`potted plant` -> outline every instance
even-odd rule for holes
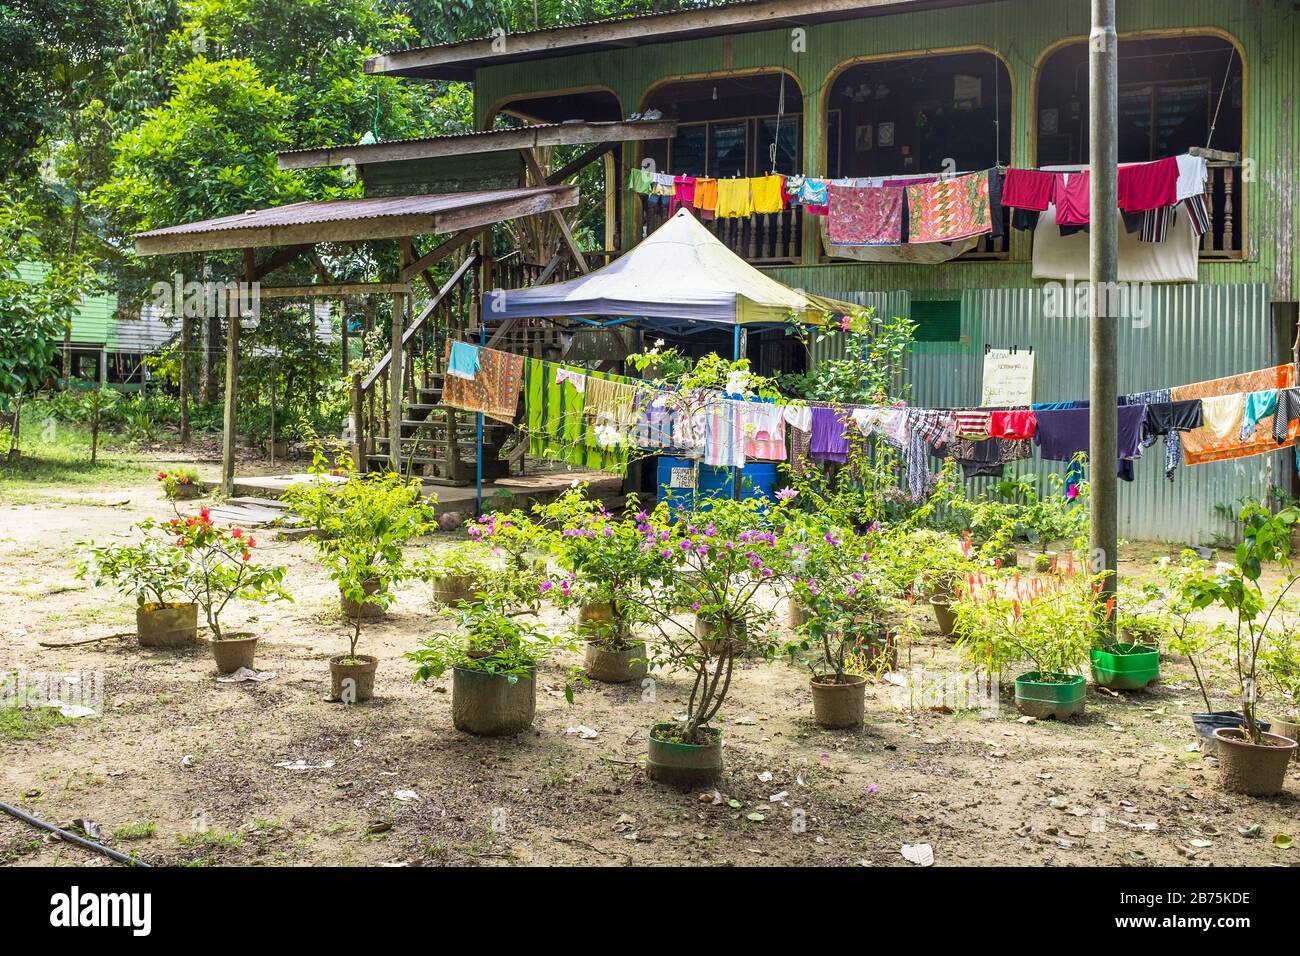
[[[644,616],[644,605],[634,598],[651,585],[661,560],[653,549],[643,549],[643,539],[634,521],[618,520],[599,503],[585,497],[585,483],[570,488],[552,503],[535,507],[535,515],[550,529],[547,546],[566,576],[542,582],[544,593],[560,607],[577,609],[577,636],[585,642],[585,669],[589,678],[611,684],[643,679],[647,672],[646,642],[635,634]],[[648,514],[638,511],[637,498],[631,495],[626,510],[636,513],[636,521],[646,521]]]
[[[461,603],[470,601],[483,590],[485,582],[495,576],[495,568],[482,556],[482,550],[479,546],[462,544],[441,549],[424,557],[417,565],[417,576],[431,583],[433,601],[438,605],[453,607]]]
[[[1102,576],[1066,575],[1024,580],[1018,576],[997,578],[985,587],[963,594],[957,606],[958,645],[970,663],[999,675],[1016,665],[1033,664],[1033,668],[1015,678],[1015,700],[1018,711],[1030,717],[1064,719],[1084,713],[1087,681],[1078,672],[1086,661],[1097,628],[1113,610],[1112,606],[1099,607]]]
[[[1240,699],[1243,726],[1215,729],[1221,788],[1254,796],[1273,796],[1284,788],[1286,767],[1297,748],[1297,741],[1264,731],[1256,717],[1261,646],[1283,601],[1300,576],[1292,571],[1289,559],[1290,532],[1300,518],[1300,511],[1288,507],[1275,515],[1256,503],[1246,503],[1239,516],[1245,527],[1242,541],[1235,551],[1235,564],[1221,564],[1212,572],[1197,577],[1186,584],[1197,607],[1221,606],[1233,616],[1230,653]],[[1284,580],[1270,594],[1261,583],[1264,563],[1281,562]]]
[[[1272,722],[1273,730],[1279,735],[1300,743],[1300,638],[1294,630],[1286,629],[1271,636],[1269,643],[1260,653],[1260,666],[1265,682],[1279,697],[1281,716],[1274,716]],[[1300,759],[1300,750],[1293,753],[1293,759]]]
[[[644,620],[658,631],[652,661],[656,667],[689,671],[692,681],[683,717],[654,724],[648,738],[647,772],[651,780],[686,789],[715,782],[722,770],[722,733],[710,725],[727,699],[737,658],[748,654],[771,661],[777,646],[770,611],[754,602],[756,591],[776,577],[777,537],[771,529],[772,512],[780,509],[750,498],[739,501],[714,499],[705,510],[676,521],[667,502],[635,521],[646,554],[660,557],[650,588],[630,598],[644,608]],[[699,638],[694,627],[674,616],[679,608],[687,608],[712,625],[709,638]]]
[[[165,495],[169,500],[189,500],[200,497],[204,493],[197,470],[188,466],[182,466],[169,470],[158,471],[156,479],[161,485]]]
[[[949,535],[932,531],[919,531],[907,536],[912,559],[917,568],[910,582],[914,592],[918,593],[931,605],[941,636],[952,637],[956,626],[956,617],[953,607],[977,569],[975,564],[962,548],[961,543]]]
[[[1089,512],[1088,505],[1089,487],[1086,482],[1078,482],[1064,489],[1064,478],[1055,472],[1047,476],[1048,490],[1041,496],[1031,482],[1023,492],[1025,503],[1018,516],[1018,523],[1026,532],[1037,548],[1034,558],[1035,571],[1046,573],[1057,569],[1058,553],[1048,550],[1049,544],[1066,539],[1076,549],[1086,545]]]
[[[178,600],[190,597],[192,569],[190,563],[181,551],[155,533],[158,526],[151,519],[135,526],[141,533],[139,541],[132,545],[79,543],[83,557],[74,565],[77,578],[91,580],[96,587],[110,582],[119,592],[136,597],[137,638],[141,647],[169,647],[190,645],[197,641],[197,604],[192,600]]]
[[[434,633],[419,650],[404,655],[417,665],[413,680],[419,682],[441,677],[447,670],[452,670],[452,722],[459,731],[485,736],[510,736],[530,729],[536,711],[536,672],[538,665],[561,648],[574,648],[543,633],[533,624],[522,618],[531,611],[512,607],[498,598],[487,597],[459,605],[457,629]],[[566,684],[566,697],[572,701],[572,681]]]
[[[207,508],[197,517],[173,519],[167,527],[175,534],[174,547],[188,558],[192,568],[191,581],[192,594],[204,613],[211,635],[210,646],[220,673],[231,673],[243,667],[253,668],[258,637],[244,633],[225,633],[219,618],[233,600],[255,600],[290,599],[282,586],[284,571],[283,566],[256,564],[251,559],[257,541],[239,528],[217,528],[212,522]]]
[[[815,533],[792,547],[793,592],[800,603],[810,610],[809,621],[801,628],[800,639],[785,648],[793,661],[801,660],[809,669],[815,723],[826,728],[862,727],[865,708],[866,671],[880,672],[896,666],[896,648],[887,625],[891,585],[877,573],[870,560],[869,535],[856,535],[847,529],[817,528]]]
[[[321,516],[310,538],[326,571],[339,588],[341,610],[351,625],[348,653],[330,657],[331,699],[357,702],[371,699],[378,658],[356,654],[364,620],[382,616],[395,599],[395,586],[413,573],[406,559],[405,546],[431,529],[434,518],[434,501],[424,496],[419,479],[404,479],[391,471],[360,475],[352,474],[341,485],[316,482],[295,485],[286,497],[290,504],[323,495],[331,505],[324,509],[312,503],[306,506]]]

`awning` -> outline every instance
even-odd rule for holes
[[[143,256],[174,253],[335,242],[350,242],[443,234],[492,225],[504,221],[575,206],[579,200],[577,185],[556,185],[429,195],[399,196],[297,203],[148,231],[135,236],[137,254]]]
[[[596,272],[564,282],[516,290],[498,290],[485,294],[484,317],[486,323],[528,317],[596,316],[642,318],[662,326],[699,322],[727,325],[786,324],[792,317],[809,324],[822,324],[827,314],[843,315],[861,307],[792,289],[759,271],[730,250],[684,207],[633,249]]]

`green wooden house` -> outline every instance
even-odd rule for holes
[[[423,80],[455,80],[473,83],[476,128],[652,117],[675,123],[669,137],[622,142],[606,164],[607,236],[613,254],[638,242],[667,212],[625,188],[628,171],[649,161],[661,172],[724,177],[779,173],[855,177],[1019,167],[1067,167],[1088,163],[1088,3],[1078,0],[752,0],[697,9],[389,52],[367,61],[366,72]],[[1119,143],[1121,163],[1196,151],[1210,162],[1205,196],[1212,226],[1197,243],[1182,281],[1143,283],[1143,300],[1121,332],[1120,392],[1174,386],[1290,360],[1296,332],[1300,266],[1295,256],[1296,155],[1300,152],[1300,9],[1282,0],[1125,0],[1119,4]],[[937,407],[978,403],[985,347],[1034,348],[1037,368],[1036,400],[1081,398],[1087,391],[1087,321],[1071,303],[1070,277],[1036,278],[1035,233],[1010,228],[936,262],[844,259],[822,241],[822,227],[797,210],[709,224],[732,249],[789,285],[909,316],[919,327],[911,371],[913,401]],[[1138,480],[1122,490],[1120,534],[1201,541],[1231,529],[1215,506],[1294,485],[1295,466],[1287,452],[1236,462],[1184,468],[1171,486],[1153,455],[1139,463]],[[356,157],[369,190],[389,193],[438,185],[448,161],[409,151]],[[751,336],[747,352],[762,370],[792,370],[843,347],[831,338],[804,357],[778,332]],[[521,165],[462,164],[460,173],[522,175]],[[1085,252],[1076,281],[1088,279]]]

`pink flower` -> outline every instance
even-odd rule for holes
[[[1066,493],[1066,498],[1072,500],[1078,497],[1079,491],[1078,483],[1071,483],[1068,487]]]
[[[784,488],[776,493],[776,498],[781,501],[788,501],[793,499],[798,495],[798,491],[793,488]]]

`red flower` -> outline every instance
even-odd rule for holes
[[[250,554],[248,551],[244,551],[241,555],[242,560],[246,562],[250,559]]]
[[[190,484],[190,478],[186,475],[181,475],[178,480],[180,484]]]
[[[207,507],[200,509],[200,518],[204,521],[210,521],[210,511]]]
[[[241,528],[234,528],[231,533],[232,538],[239,539],[243,537],[243,532]]]
[[[248,549],[254,548],[256,545],[255,539],[250,536],[246,540],[245,544]]]
[[[156,476],[157,480],[161,481],[166,478],[166,473],[161,471]]]

